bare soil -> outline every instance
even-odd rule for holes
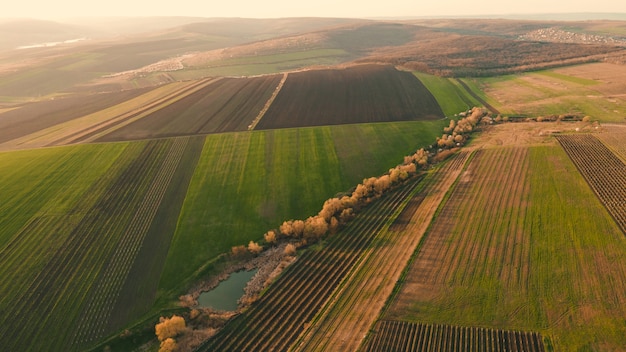
[[[408,72],[402,72],[389,65],[359,65],[340,69],[312,70],[290,73],[281,91],[257,125],[256,129],[267,129],[377,122],[424,120],[438,119],[444,116],[435,98],[415,76]]]

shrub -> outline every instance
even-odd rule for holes
[[[165,318],[161,317],[159,323],[155,327],[155,331],[157,338],[161,341],[165,341],[166,339],[175,337],[181,333],[186,329],[185,319],[174,314],[171,318]]]

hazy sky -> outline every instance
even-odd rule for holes
[[[244,17],[263,18],[304,16],[327,17],[373,17],[396,16],[450,16],[504,14],[560,13],[589,12],[626,13],[626,1],[620,0],[463,0],[310,0],[171,0],[109,0],[97,1],[75,0],[17,0],[5,2],[0,13],[0,17],[25,17],[55,19],[83,16],[183,16],[218,17]]]

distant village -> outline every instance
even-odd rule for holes
[[[557,27],[552,27],[535,30],[520,36],[519,40],[567,43],[590,44],[606,44],[622,46],[626,46],[626,40],[623,38],[615,38],[610,36],[606,36],[572,32],[563,30]]]

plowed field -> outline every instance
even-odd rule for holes
[[[245,131],[259,113],[274,91],[281,79],[281,75],[250,78],[223,78],[201,89],[138,120],[112,132],[100,138],[99,141],[113,141],[135,139],[143,139],[161,137],[239,131]]]
[[[55,125],[61,123],[93,113],[136,97],[147,92],[150,89],[136,89],[111,93],[84,95],[80,95],[72,97],[49,100],[21,105],[16,109],[5,112],[0,114],[0,143],[6,142],[12,139],[18,138]]]
[[[342,69],[314,70],[291,73],[277,97],[255,129],[267,129],[359,123],[435,119],[445,117],[434,97],[416,77],[408,72],[400,72],[391,66],[371,65],[361,65]]]

